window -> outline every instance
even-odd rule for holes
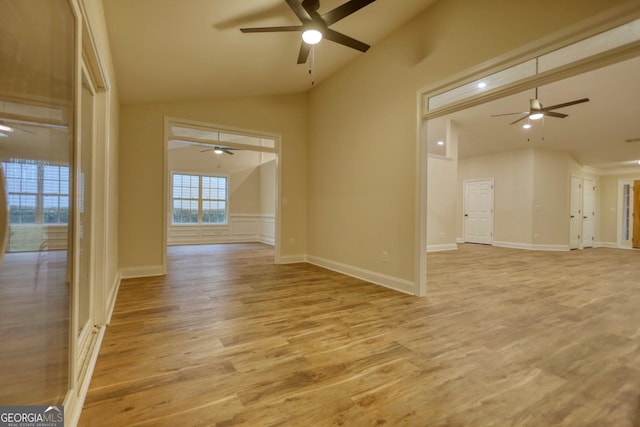
[[[23,160],[13,160],[2,163],[5,175],[9,208],[9,224],[67,224],[69,212],[69,167],[52,164],[43,161]]]
[[[173,224],[226,224],[227,212],[227,177],[179,174],[174,173],[172,177],[172,211]]]

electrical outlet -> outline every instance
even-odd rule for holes
[[[296,244],[296,240],[294,238],[290,238],[289,241],[289,245],[291,246],[295,246]]]
[[[384,251],[381,255],[381,260],[383,263],[387,263],[388,261],[388,252]]]

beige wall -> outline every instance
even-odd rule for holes
[[[457,233],[458,237],[463,237],[463,188],[464,180],[494,178],[494,232],[493,241],[500,242],[526,244],[532,244],[532,225],[533,221],[532,204],[534,189],[533,175],[534,167],[534,149],[526,149],[473,158],[467,158],[459,160],[458,175],[458,185]]]
[[[457,183],[457,159],[429,156],[428,161],[428,171],[429,177],[427,195],[428,199],[427,210],[427,250],[430,251],[455,246],[457,229],[456,222],[457,192],[458,188]]]
[[[599,200],[599,209],[602,218],[600,223],[599,234],[599,241],[605,244],[617,244],[617,226],[618,216],[623,214],[618,209],[618,183],[620,179],[631,180],[640,180],[640,170],[639,173],[612,175],[604,175],[599,178],[598,192],[601,196]]]
[[[416,198],[416,91],[539,38],[622,3],[623,1],[573,0],[560,3],[550,0],[543,0],[522,14],[522,3],[505,0],[481,2],[473,0],[450,0],[437,3],[408,23],[312,91],[310,109],[308,252],[315,256],[386,275],[415,282]],[[389,263],[382,263],[379,258],[382,251],[389,252]],[[531,235],[530,230],[524,230],[524,235]]]
[[[429,121],[425,124],[432,136],[434,141],[443,138],[446,142],[443,150],[436,146],[428,148],[429,153],[434,147],[439,154],[434,155],[430,153],[427,160],[428,181],[427,190],[427,251],[447,250],[456,248],[457,227],[455,214],[458,200],[457,190],[458,170],[458,126],[455,122],[448,119],[438,119]]]
[[[262,160],[263,162],[260,167],[260,213],[264,215],[275,215],[276,211],[276,204],[277,196],[275,183],[277,179],[277,161],[274,155],[267,153],[262,153]]]
[[[568,167],[570,157],[568,153],[540,148],[534,148],[533,153],[534,164],[533,175],[533,197],[531,205],[532,213],[532,232],[531,241],[533,245],[556,246],[568,247],[569,243],[569,211],[570,181]]]
[[[120,263],[122,268],[136,268],[155,267],[161,265],[164,251],[162,237],[163,189],[164,117],[168,116],[210,123],[216,125],[276,134],[281,135],[281,194],[283,205],[280,210],[282,241],[288,243],[281,248],[283,256],[305,254],[306,238],[306,193],[308,100],[306,94],[276,96],[218,99],[160,104],[126,105],[121,107],[120,136],[121,140],[120,161]],[[294,247],[288,244],[291,238],[295,240]]]

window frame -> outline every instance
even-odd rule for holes
[[[12,158],[2,162],[3,167],[7,184],[7,196],[9,207],[9,226],[69,226],[69,221],[71,190],[70,186],[71,178],[71,170],[69,165],[39,160]],[[21,169],[26,165],[31,165],[35,166],[36,192],[23,191],[22,186],[22,182],[24,178],[22,170],[18,179],[21,185],[20,191],[10,191],[9,185],[9,181],[17,179],[9,175],[8,165],[20,165]],[[11,222],[11,215],[10,204],[11,196],[24,197],[35,197],[34,218],[33,222]],[[58,169],[58,192],[45,192],[45,181],[56,181],[45,179],[45,171],[46,167],[54,167]],[[47,222],[47,208],[45,205],[45,198],[55,197],[58,199],[57,216],[58,222]],[[62,172],[65,168],[67,172],[67,180],[61,180]],[[60,222],[60,219],[64,217],[63,209],[66,206],[66,222]],[[65,188],[62,184],[66,182],[67,193],[59,191]],[[68,201],[65,206],[60,203],[64,197]]]
[[[170,188],[170,212],[171,226],[228,226],[229,222],[229,176],[221,174],[217,175],[204,173],[193,172],[171,171]],[[198,177],[198,192],[197,199],[192,198],[174,197],[174,180],[176,175],[183,176],[194,177]],[[197,222],[175,222],[174,207],[175,200],[189,200],[187,201],[197,200]],[[207,198],[203,200],[203,177],[220,179],[224,179],[224,190],[225,198],[221,199]],[[203,222],[203,201],[224,202],[224,218],[223,222]]]

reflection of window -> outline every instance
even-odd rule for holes
[[[172,216],[174,224],[225,224],[227,213],[227,177],[178,174],[174,172],[172,180]]]
[[[69,167],[56,165],[41,161],[19,160],[14,160],[2,163],[6,180],[9,209],[10,224],[67,224],[69,209]]]

